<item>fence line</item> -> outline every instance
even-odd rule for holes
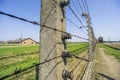
[[[70,71],[69,71],[65,69],[64,68],[62,76],[64,80],[70,79],[73,80],[74,78],[72,73],[78,66],[82,61],[82,60],[88,62],[89,62],[87,67],[87,69],[85,65],[84,68],[86,71],[84,76],[82,76],[82,80],[86,80],[90,79],[92,67],[92,62],[93,64],[92,59],[93,53],[96,43],[96,42],[93,30],[91,29],[90,20],[89,21],[90,16],[88,17],[87,15],[88,21],[88,27],[85,26],[79,17],[72,8],[72,7],[67,4],[68,6],[68,7],[79,21],[81,24],[85,29],[88,32],[89,36],[88,34],[89,39],[76,35],[72,35],[72,34],[65,31],[54,28],[50,27],[52,26],[47,26],[39,23],[35,21],[32,21],[19,17],[0,11],[0,14],[8,16],[14,18],[30,23],[32,23],[32,24],[47,28],[48,29],[56,31],[63,33],[65,33],[62,36],[62,40],[64,41],[68,39],[71,39],[71,37],[77,37],[77,38],[89,41],[90,45],[89,43],[89,51],[93,50],[91,51],[93,52],[89,52],[89,58],[87,59],[85,59],[85,56],[81,57],[79,57],[79,56],[66,51],[62,51],[64,52],[59,56],[54,57],[50,59],[46,59],[46,60],[37,64],[36,64],[24,69],[15,71],[14,73],[7,75],[1,78],[0,79],[4,79],[9,77],[23,72],[36,66],[44,64],[59,58],[61,58],[64,60],[59,62],[54,66],[56,67],[59,63],[64,62],[65,66],[67,65],[67,61],[66,63],[67,58],[69,58],[73,57],[80,60],[79,61],[77,64],[75,64],[74,68]],[[86,2],[84,4],[84,1],[82,0],[84,9],[86,12],[89,11]],[[76,24],[74,24],[71,20],[67,18],[68,20],[69,21],[78,28],[80,27],[76,26]],[[45,79],[47,79],[49,75],[50,75],[53,70],[52,69],[48,75]],[[11,57],[6,57],[7,58],[14,57],[16,56],[9,56]],[[66,46],[66,43],[64,43],[62,44]],[[5,58],[5,57],[1,57],[3,58],[0,58],[1,59]],[[82,7],[81,7],[82,11],[83,11]],[[62,0],[65,2],[67,1]],[[88,15],[90,14],[85,13]],[[79,3],[79,6],[82,6],[80,5]],[[75,4],[74,5],[76,8]],[[86,8],[87,6],[87,10]],[[83,33],[85,33],[84,31]],[[31,54],[33,54],[32,52]],[[19,56],[21,56],[20,54]]]
[[[72,53],[70,53],[75,51],[76,50],[72,51],[71,52],[66,54],[66,53],[59,56],[53,58],[40,63],[35,64],[31,66],[30,66],[27,68],[20,70],[22,69],[16,70],[15,71],[15,72],[11,74],[5,76],[1,78],[0,79],[5,79],[10,77],[24,72],[30,69],[39,65],[41,65],[54,60],[61,57],[61,58],[64,57],[69,57],[70,54],[72,58],[73,55],[74,58],[79,59],[82,61],[82,60],[89,61],[89,60],[83,58],[86,56],[80,57]]]

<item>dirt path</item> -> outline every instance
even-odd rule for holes
[[[97,48],[96,53],[96,58],[95,63],[96,61],[95,66],[95,70],[99,79],[97,80],[120,80],[120,62],[118,62],[118,61],[115,57],[108,55],[106,55],[104,49],[102,48]]]

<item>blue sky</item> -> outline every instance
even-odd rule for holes
[[[108,40],[110,36],[111,41],[112,40],[120,40],[120,4],[120,0],[87,0],[91,17],[94,30],[96,37],[103,36],[104,38],[104,40]],[[1,15],[0,16],[0,41],[15,39],[21,38],[20,37],[22,33],[23,37],[22,35],[23,38],[30,37],[34,39],[34,40],[39,41],[39,33],[40,27],[32,24],[15,19]],[[17,16],[22,17],[29,20],[40,22],[40,0],[0,0],[0,11],[7,12],[5,13],[13,14]],[[83,33],[73,25],[69,22],[67,20],[67,32],[81,36],[87,38],[86,34]],[[66,16],[73,21],[76,25],[81,26],[81,25],[79,22],[72,13],[69,9],[70,8],[66,7]],[[80,13],[79,15],[78,13],[71,2],[70,5],[79,16],[82,20],[85,25],[86,25],[86,21],[85,18],[82,18]],[[83,41],[77,38],[74,38],[69,41]],[[73,0],[75,3],[78,8],[78,5],[77,0]],[[84,28],[82,30],[87,33]],[[82,14],[82,12],[80,9],[79,10]]]
[[[5,17],[7,16],[0,15],[0,41],[3,40],[8,40],[21,38],[20,37],[22,33],[23,37],[23,38],[30,37],[37,41],[39,41],[39,33],[40,27],[38,26],[36,26],[32,24],[18,20],[10,17]],[[38,0],[0,0],[0,11],[1,11],[11,14],[21,17],[26,19],[35,21],[40,22],[40,1]]]
[[[94,30],[97,37],[100,35],[104,37],[105,40],[109,40],[109,36],[111,40],[120,40],[120,35],[119,37],[120,33],[120,21],[119,23],[120,19],[120,15],[119,17],[120,13],[120,0],[94,0],[94,2],[91,1],[91,0],[87,0],[89,1],[88,4],[89,2],[89,7],[91,14],[92,19],[94,27]]]

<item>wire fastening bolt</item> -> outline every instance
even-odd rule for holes
[[[62,7],[67,6],[70,2],[70,0],[61,0],[60,4],[61,6]]]
[[[62,76],[64,80],[70,79],[73,80],[74,76],[72,73],[73,72],[70,72],[64,69],[62,72]]]
[[[62,52],[62,55],[61,56],[63,60],[65,66],[66,64],[67,66],[67,58],[72,58],[72,54],[68,52]]]
[[[69,52],[62,52],[62,58],[72,58],[72,54]]]
[[[63,40],[67,39],[71,39],[72,37],[73,36],[69,33],[62,33],[62,38]]]

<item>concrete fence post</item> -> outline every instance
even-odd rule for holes
[[[63,5],[61,5],[61,1],[65,1],[63,0],[41,0],[41,13],[40,24],[43,25],[56,29],[63,31],[66,31],[65,20],[65,9]],[[42,62],[61,55],[64,50],[64,48],[61,37],[62,33],[55,30],[50,29],[43,26],[39,27],[41,28],[40,33],[40,47],[41,45],[40,52],[40,62]],[[39,80],[62,80],[62,72],[64,65],[64,64],[61,57],[59,58],[54,60],[46,63],[42,65],[39,66]]]

